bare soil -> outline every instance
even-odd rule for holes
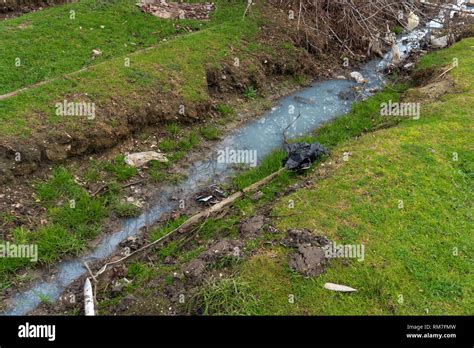
[[[15,17],[29,12],[38,11],[50,6],[58,5],[78,1],[76,0],[5,0],[0,3],[0,20]]]

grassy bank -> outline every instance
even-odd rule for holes
[[[420,63],[420,69],[449,65],[455,57],[462,63],[451,73],[459,90],[433,103],[422,105],[420,120],[404,119],[396,127],[380,130],[360,136],[363,129],[371,129],[369,120],[378,118],[381,103],[373,100],[356,105],[351,114],[325,126],[316,132],[314,139],[332,147],[331,157],[305,176],[315,184],[278,200],[271,213],[274,226],[283,232],[291,228],[307,228],[340,244],[363,244],[366,250],[363,263],[353,259],[334,259],[324,275],[307,279],[288,268],[289,251],[278,244],[259,243],[256,254],[236,268],[234,277],[212,281],[198,292],[192,307],[196,310],[208,314],[247,314],[262,315],[276,314],[311,315],[410,315],[473,314],[474,306],[470,292],[474,284],[472,272],[472,180],[474,153],[470,139],[473,129],[472,109],[474,104],[473,84],[474,76],[473,38],[464,40],[453,47],[424,57]],[[322,287],[327,282],[344,284],[359,290],[352,294],[331,292]],[[248,198],[246,216],[258,210]],[[263,239],[278,241],[278,237],[267,233]],[[344,152],[351,152],[348,162],[342,160]]]
[[[202,29],[222,22],[228,14],[229,8],[224,2],[218,3],[218,9],[212,21],[206,22],[191,20],[173,21],[161,19],[142,12],[135,1],[123,0],[104,1],[84,0],[79,2],[55,7],[24,15],[18,18],[0,22],[0,45],[3,51],[0,60],[0,94],[4,94],[40,81],[46,80],[115,58],[157,44],[164,39],[190,31]],[[102,50],[102,55],[94,58],[91,52],[95,49]]]

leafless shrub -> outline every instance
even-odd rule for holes
[[[416,15],[421,21],[425,20],[433,14],[438,13],[440,8],[449,1],[435,0],[430,2],[431,6],[427,6],[419,0],[270,0],[272,4],[287,12],[291,16],[298,28],[300,44],[313,54],[320,54],[336,47],[354,56],[361,54],[366,55],[381,54],[381,46],[391,42],[390,33],[396,27],[407,28],[407,19],[410,14]]]

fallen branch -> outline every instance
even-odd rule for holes
[[[243,15],[243,18],[245,18],[250,8],[253,3],[253,0],[248,0],[248,2],[247,6]]]
[[[248,192],[251,192],[266,184],[272,180],[286,169],[282,168],[277,171],[257,182],[233,194],[224,200],[213,206],[191,217],[178,227],[162,237],[151,243],[150,243],[120,259],[112,262],[106,263],[94,276],[95,280],[100,275],[106,271],[108,267],[122,262],[148,249],[157,244],[162,242],[179,231],[184,231],[188,228],[200,222],[201,220],[206,219],[210,216],[221,210],[225,207],[231,204]]]
[[[445,75],[450,71],[454,69],[455,67],[456,69],[456,65],[453,64],[451,67],[446,70],[436,78],[434,79],[435,81],[439,79]]]
[[[104,190],[108,189],[108,184],[104,184],[91,194],[91,197],[94,197]],[[121,188],[122,189],[132,186],[140,184],[144,182],[145,180],[146,179],[141,179],[143,180],[140,180],[123,185]]]
[[[288,135],[287,133],[290,127],[293,126],[302,115],[301,112],[299,112],[297,117],[293,120],[288,125],[283,131],[283,140],[285,145],[288,145],[289,141],[288,140]]]

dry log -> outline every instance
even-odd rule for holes
[[[84,305],[85,315],[88,316],[95,316],[94,301],[92,286],[89,278],[86,278],[84,286]]]

